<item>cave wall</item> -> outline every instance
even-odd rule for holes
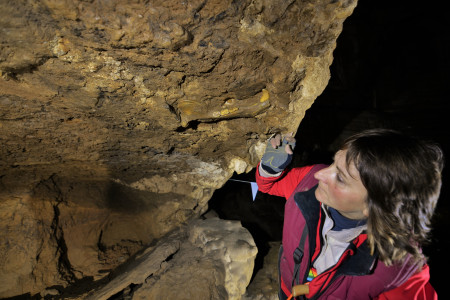
[[[354,0],[332,1],[259,0],[229,1],[198,0],[194,1],[90,1],[24,0],[0,2],[0,133],[1,146],[0,177],[1,248],[0,273],[0,297],[42,293],[48,286],[68,287],[83,279],[101,280],[141,250],[203,214],[215,189],[220,188],[233,173],[245,173],[255,167],[264,150],[266,139],[275,131],[295,132],[306,111],[328,83],[333,51],[343,23],[358,3]]]

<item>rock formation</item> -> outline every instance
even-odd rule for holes
[[[161,239],[157,245],[149,248],[122,271],[106,285],[97,290],[84,295],[82,299],[89,299],[96,300],[107,299],[122,291],[132,295],[132,299],[229,299],[241,299],[251,278],[253,270],[253,263],[257,250],[250,233],[235,221],[225,221],[217,218],[203,220],[197,220],[188,226],[186,231],[177,232]],[[136,285],[140,287],[128,288]]]
[[[0,2],[0,127],[1,151],[0,174],[0,203],[2,242],[0,248],[0,297],[61,293],[89,281],[96,291],[109,280],[113,271],[130,262],[137,264],[139,251],[158,253],[154,246],[169,243],[168,234],[178,232],[178,253],[190,247],[204,250],[202,234],[188,231],[196,226],[190,224],[207,211],[209,197],[234,174],[246,172],[255,167],[264,150],[266,138],[276,131],[295,132],[306,111],[328,83],[333,51],[343,23],[356,6],[356,0],[327,1],[273,0],[251,0],[237,1],[195,0],[189,1],[21,0]],[[204,283],[224,287],[211,291],[211,299],[238,299],[244,292],[241,282],[247,284],[247,271],[233,271],[243,251],[247,251],[251,242],[223,238],[214,251],[225,251],[230,256],[226,264],[211,253],[205,260],[197,259],[198,267],[206,271],[191,274],[200,278],[209,272],[216,280]],[[152,295],[169,291],[152,276],[125,288],[140,284],[135,297],[145,289]],[[167,261],[160,276],[170,282],[186,276],[181,266]],[[224,227],[220,222],[204,221],[203,226],[211,226],[211,232],[203,238],[214,239],[215,226]],[[162,269],[167,257],[155,255],[152,264]],[[252,266],[251,255],[238,263],[245,270]],[[229,248],[226,243],[241,245]]]

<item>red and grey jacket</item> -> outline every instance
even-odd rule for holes
[[[256,179],[260,191],[274,195],[285,197],[286,199],[282,244],[279,263],[281,286],[285,294],[289,296],[291,292],[293,281],[295,285],[305,283],[310,268],[320,252],[323,244],[322,235],[322,227],[324,223],[325,214],[320,202],[315,198],[315,190],[317,182],[314,178],[313,174],[327,165],[315,165],[286,171],[277,177],[262,177],[257,170]],[[390,290],[395,290],[408,280],[417,271],[418,266],[413,264],[407,259],[400,265],[387,266],[370,253],[365,234],[360,234],[347,248],[337,264],[320,274],[309,283],[309,293],[304,296],[309,299],[373,299]],[[300,244],[301,259],[296,267],[294,260],[294,253],[298,254]],[[429,276],[423,280],[428,281]],[[304,239],[301,243],[302,235]]]

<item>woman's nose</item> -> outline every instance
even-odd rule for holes
[[[315,179],[317,179],[318,180],[326,183],[326,177],[327,171],[329,168],[330,167],[326,168],[325,168],[319,171],[314,174]]]
[[[319,171],[314,174],[314,178],[320,181],[321,179],[322,181],[323,175],[323,170],[325,169],[323,169]]]

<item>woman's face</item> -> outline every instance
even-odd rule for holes
[[[351,219],[364,219],[368,217],[367,198],[367,191],[361,181],[359,173],[352,162],[347,170],[346,157],[347,150],[340,150],[335,154],[334,163],[327,168],[321,170],[315,173],[315,177],[319,182],[318,186],[315,192],[316,197],[320,202],[337,210],[344,216]]]

